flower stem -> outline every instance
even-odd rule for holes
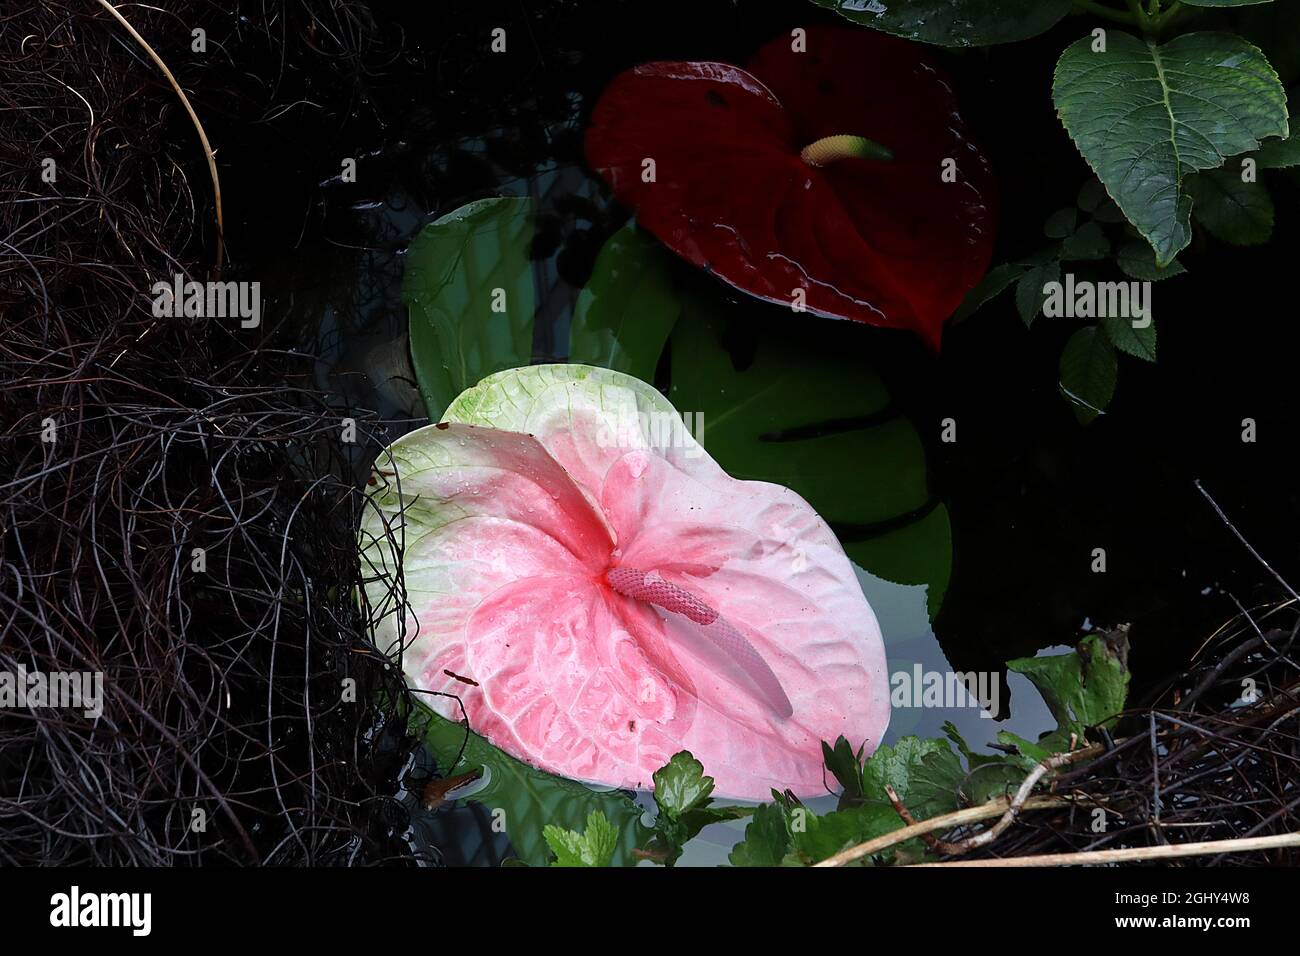
[[[1144,34],[1149,36],[1156,33],[1158,17],[1150,15],[1144,8],[1140,0],[1125,0],[1137,23]]]
[[[845,134],[829,136],[819,139],[805,147],[800,154],[803,160],[812,166],[824,166],[834,161],[846,158],[863,158],[884,161],[893,161],[894,153],[886,147],[865,137]]]
[[[1131,13],[1105,6],[1093,0],[1074,0],[1074,12],[1079,14],[1089,13],[1102,18],[1132,26],[1137,24],[1137,20]]]
[[[1155,27],[1157,31],[1161,30],[1181,15],[1185,11],[1180,0],[1175,0],[1172,4],[1155,18]]]

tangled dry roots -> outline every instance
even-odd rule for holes
[[[178,273],[202,280],[212,259],[211,196],[203,155],[173,93],[132,40],[93,4],[42,3],[0,20],[0,455],[6,467],[0,477],[0,672],[102,672],[105,700],[97,721],[72,710],[6,708],[0,715],[0,859],[9,864],[319,863],[376,861],[404,854],[402,810],[389,796],[405,755],[405,693],[399,673],[370,645],[366,616],[352,600],[358,569],[353,536],[360,504],[354,472],[385,441],[378,424],[297,385],[301,359],[263,349],[221,321],[155,318],[149,292],[154,280]],[[171,1],[127,10],[142,34],[186,46],[200,4]],[[356,445],[340,440],[343,416],[356,418]],[[41,177],[52,158],[54,182]]]
[[[1300,832],[1300,601],[1289,598],[1242,611],[1206,641],[1192,667],[1169,684],[1149,707],[1131,710],[1120,726],[1122,741],[1107,740],[1107,752],[1083,766],[1061,773],[1051,790],[1075,801],[1070,810],[1027,813],[994,844],[962,858],[972,859],[1165,846],[1186,843],[1279,835]],[[1300,863],[1300,851],[1294,847],[1197,857],[1190,864],[1232,866]]]

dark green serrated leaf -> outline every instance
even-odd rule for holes
[[[945,750],[952,753],[946,740],[904,736],[891,746],[882,744],[865,763],[863,769],[863,792],[866,800],[889,803],[885,787],[891,785],[902,800],[906,801],[911,793],[914,773],[926,756]]]
[[[764,867],[779,866],[790,849],[791,837],[789,829],[789,812],[779,801],[760,805],[755,810],[753,816],[745,831],[744,840],[733,847],[729,855],[730,864],[740,867]]]
[[[862,786],[862,760],[865,744],[860,746],[856,752],[845,737],[840,736],[833,746],[823,741],[821,745],[825,767],[834,777],[842,789],[841,804],[860,801],[863,795]]]
[[[1270,169],[1290,168],[1300,165],[1300,137],[1294,135],[1282,140],[1271,140],[1265,143],[1258,152],[1254,154],[1259,168]]]
[[[945,721],[943,728],[945,735],[956,747],[966,762],[966,775],[960,791],[970,805],[979,804],[1017,789],[1026,772],[1019,764],[1004,756],[977,753],[973,751],[950,721]]]
[[[1034,743],[1007,731],[999,731],[996,738],[1001,745],[1018,750],[1021,769],[1028,773],[1037,764],[1049,758],[1055,753],[1061,752],[1068,743],[1061,745],[1059,735],[1054,731],[1044,736],[1041,740],[1050,744]]]
[[[977,805],[999,797],[1005,797],[1015,793],[1023,781],[1025,774],[1024,768],[1013,758],[1002,756],[973,768],[963,784],[962,792],[971,805]]]
[[[951,721],[945,721],[942,725],[942,730],[950,742],[957,747],[959,753],[972,765],[981,759],[991,759],[985,755],[981,755],[974,752]]]
[[[1007,289],[1033,267],[1024,263],[1002,263],[990,269],[983,278],[965,297],[962,304],[954,314],[952,322],[957,322],[967,317]]]
[[[801,863],[808,864],[824,860],[842,850],[901,828],[905,824],[890,805],[873,804],[825,814],[820,816],[806,811],[801,822],[797,816],[792,823],[791,852]]]
[[[1065,260],[1099,260],[1110,254],[1110,243],[1098,222],[1087,222],[1062,242],[1061,257]]]
[[[1261,48],[1284,83],[1291,84],[1300,79],[1300,5],[1293,0],[1264,3],[1233,12],[1234,30]]]
[[[1300,136],[1291,135],[1285,138],[1267,140],[1259,150],[1251,155],[1259,169],[1281,169],[1294,167],[1300,164]],[[1288,107],[1300,97],[1300,88],[1292,88],[1288,93]],[[1295,33],[1295,27],[1300,25],[1300,4],[1295,4],[1294,8],[1297,12],[1291,32]],[[1293,41],[1299,48],[1300,41]],[[1294,135],[1293,125],[1291,129]]]
[[[817,5],[833,10],[856,23],[911,40],[943,46],[959,47],[984,46],[1022,40],[1043,33],[1064,17],[1071,9],[1071,0],[813,0]]]
[[[1068,47],[1058,61],[1052,95],[1062,122],[1085,158],[1124,213],[1152,245],[1159,265],[1168,264],[1190,241],[1190,199],[1183,190],[1184,177],[1193,172],[1218,168],[1227,157],[1257,149],[1265,138],[1288,134],[1285,96],[1280,82],[1260,50],[1235,35],[1220,33],[1184,34],[1162,45],[1110,29],[1104,52],[1093,52],[1093,38],[1083,39]]]
[[[1046,295],[1043,288],[1050,283],[1061,281],[1061,266],[1059,261],[1054,260],[1032,268],[1018,281],[1015,292],[1017,310],[1026,325],[1030,325],[1041,312]]]
[[[1071,402],[1077,419],[1083,424],[1089,423],[1106,408],[1113,396],[1117,375],[1117,363],[1114,349],[1104,334],[1096,326],[1078,329],[1067,342],[1060,360],[1060,386],[1063,393]]]
[[[1198,174],[1187,178],[1186,189],[1193,202],[1193,216],[1215,238],[1233,245],[1246,246],[1263,244],[1271,238],[1274,219],[1274,207],[1270,194],[1262,182],[1242,182],[1241,174],[1235,170],[1223,169]]]
[[[1138,240],[1122,243],[1116,253],[1116,263],[1126,275],[1138,280],[1157,281],[1184,273],[1185,269],[1177,259],[1162,269],[1156,266],[1154,251],[1146,242]]]
[[[1097,178],[1093,177],[1085,182],[1078,193],[1077,202],[1078,207],[1086,212],[1091,213],[1109,199],[1104,186]]]
[[[1145,325],[1134,326],[1134,320],[1126,317],[1106,315],[1101,318],[1101,325],[1111,343],[1119,350],[1149,362],[1156,362],[1156,331],[1154,322],[1148,318]]]
[[[1078,221],[1078,208],[1067,207],[1058,210],[1048,217],[1044,224],[1044,233],[1047,237],[1055,239],[1064,239],[1075,231]]]
[[[957,754],[944,742],[942,746],[925,755],[913,773],[905,803],[913,817],[917,819],[926,819],[959,809],[961,788],[966,772]]]

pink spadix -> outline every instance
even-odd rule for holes
[[[747,638],[714,609],[693,594],[665,580],[654,571],[648,572],[634,568],[618,567],[607,572],[606,580],[615,591],[635,600],[650,604],[683,616],[700,626],[700,632],[744,672],[781,718],[789,718],[793,712],[790,702],[775,673]]]

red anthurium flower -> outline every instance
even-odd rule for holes
[[[415,687],[459,696],[473,729],[521,760],[564,776],[616,786],[651,787],[652,774],[683,748],[701,761],[723,795],[763,799],[776,787],[804,796],[825,793],[821,744],[841,735],[874,751],[888,723],[890,706],[881,633],[852,567],[831,530],[799,495],[779,485],[733,479],[695,442],[670,404],[654,388],[621,373],[578,365],[541,365],[497,373],[457,398],[441,422],[401,437],[380,459],[360,539],[381,646],[404,646],[403,667]],[[459,705],[447,696],[429,702],[447,717],[460,719]],[[400,573],[408,603],[397,609],[390,595]]]
[[[804,46],[785,36],[760,49],[746,69],[715,62],[655,62],[616,76],[596,106],[585,142],[589,161],[610,181],[616,197],[636,209],[638,223],[683,257],[749,294],[823,315],[913,330],[937,350],[943,323],[987,269],[993,243],[995,183],[987,159],[967,135],[949,82],[915,45],[874,31],[824,26],[808,29]]]

